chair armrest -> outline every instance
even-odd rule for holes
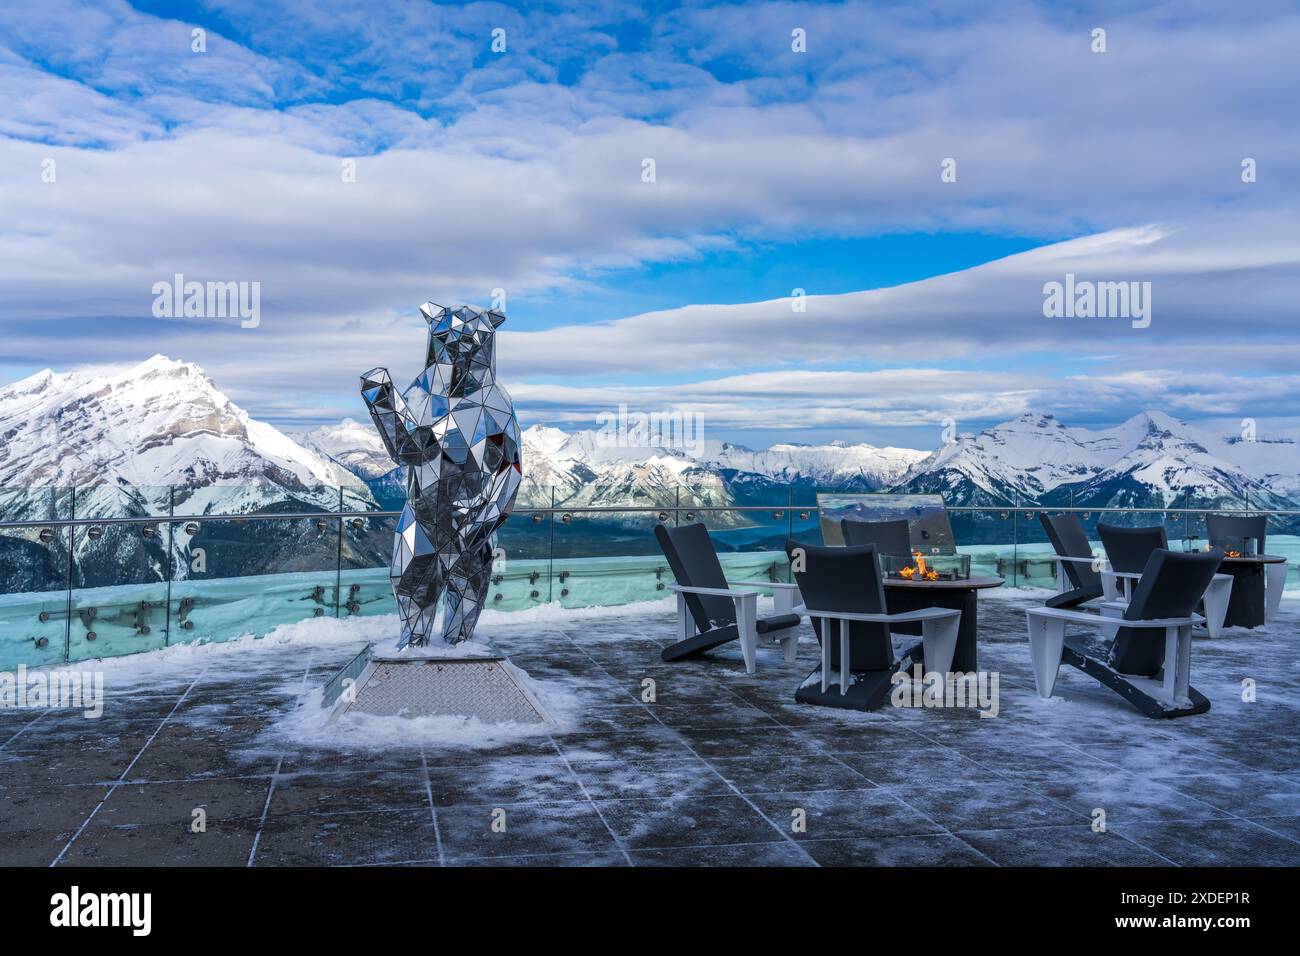
[[[1092,564],[1099,561],[1104,565],[1107,564],[1106,559],[1100,556],[1069,556],[1054,554],[1051,556],[1057,561]]]
[[[1193,614],[1186,618],[1176,618],[1145,620],[1129,620],[1121,618],[1107,618],[1086,612],[1044,607],[1027,609],[1026,614],[1031,617],[1044,617],[1071,622],[1110,627],[1117,626],[1139,628],[1161,628],[1192,625],[1203,623],[1205,619],[1199,615]],[[1107,607],[1126,609],[1128,605],[1118,602],[1108,602]]]
[[[751,587],[768,588],[778,590],[782,589],[791,590],[798,590],[798,584],[779,582],[749,581],[729,581],[728,585],[747,586]]]
[[[728,588],[712,588],[683,586],[676,584],[668,584],[667,589],[675,592],[717,596],[739,599],[751,596],[757,597],[757,591],[739,591]]]
[[[806,605],[798,605],[790,612],[803,616],[822,617],[837,620],[878,623],[909,622],[930,620],[947,619],[960,616],[960,611],[956,609],[934,608],[925,608],[912,611],[893,613],[869,613],[834,611],[825,611],[807,608]]]
[[[1124,627],[1143,628],[1164,628],[1177,626],[1200,625],[1205,623],[1204,616],[1193,614],[1185,618],[1172,618],[1148,620],[1130,620],[1118,618],[1110,620]]]

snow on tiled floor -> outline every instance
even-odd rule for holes
[[[815,646],[808,634],[794,666],[763,650],[757,675],[746,675],[735,648],[701,661],[666,665],[658,657],[674,631],[669,604],[574,612],[546,608],[514,615],[486,615],[480,629],[533,677],[562,722],[558,731],[492,733],[453,724],[323,726],[319,688],[370,639],[390,640],[395,618],[303,622],[261,640],[167,650],[102,663],[108,693],[104,715],[91,721],[71,711],[0,711],[0,865],[105,864],[751,865],[1300,864],[1300,602],[1288,601],[1270,628],[1195,640],[1192,683],[1213,701],[1209,714],[1172,721],[1151,721],[1090,679],[1066,667],[1050,702],[1033,693],[1023,609],[1034,600],[1015,594],[980,599],[980,668],[1000,675],[999,715],[981,719],[974,710],[894,709],[864,714],[798,705],[793,690],[814,666]],[[1257,701],[1242,702],[1242,680],[1255,681]],[[654,702],[643,702],[647,679],[654,680]]]

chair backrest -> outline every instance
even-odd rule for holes
[[[880,521],[862,521],[845,518],[839,522],[845,546],[861,546],[870,544],[876,547],[878,555],[885,555],[905,557],[912,553],[908,520],[904,519]]]
[[[1054,517],[1045,512],[1040,512],[1040,520],[1056,554],[1066,557],[1091,558],[1093,554],[1091,546],[1080,518],[1075,513],[1061,514]],[[1101,579],[1099,573],[1089,564],[1073,561],[1062,562],[1066,574],[1074,588],[1101,592]]]
[[[728,588],[728,583],[706,527],[702,522],[673,528],[660,524],[655,525],[654,533],[678,584],[689,587]],[[731,599],[721,596],[685,593],[685,601],[700,632],[735,623],[735,605]]]
[[[806,606],[819,610],[864,613],[885,613],[886,606],[877,548],[874,544],[840,547],[812,546],[789,540],[786,546],[800,594]]]
[[[1116,526],[1099,522],[1097,529],[1110,565],[1116,572],[1142,572],[1153,552],[1160,549],[1168,549],[1166,533],[1164,525],[1137,527]]]
[[[833,547],[810,546],[790,539],[786,545],[795,579],[805,606],[818,610],[863,613],[884,613],[887,609],[876,545]],[[850,668],[856,670],[886,669],[893,665],[893,653],[887,625],[867,622],[852,622],[850,626]],[[839,667],[839,622],[814,617],[811,622],[820,641],[824,626],[829,626],[832,641],[832,667]]]
[[[1134,589],[1131,600],[1123,616],[1125,620],[1155,620],[1169,618],[1186,618],[1196,609],[1220,564],[1223,552],[1175,552],[1158,548],[1150,556]],[[1165,635],[1164,630],[1120,628],[1112,645],[1110,658],[1113,666],[1122,673],[1153,676],[1159,671],[1164,659]]]
[[[1254,539],[1255,554],[1266,554],[1265,548],[1267,527],[1267,515],[1230,515],[1206,514],[1207,537],[1211,547],[1218,547],[1230,550],[1238,550],[1238,545],[1241,539],[1250,538]]]

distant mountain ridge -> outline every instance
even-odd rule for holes
[[[1029,413],[974,435],[961,436],[914,465],[897,483],[898,490],[942,493],[949,505],[1023,505],[1111,507],[1240,507],[1244,501],[1261,508],[1287,508],[1300,488],[1300,461],[1293,441],[1251,442],[1211,434],[1158,411],[1141,412],[1115,428],[1094,431],[1064,426],[1051,414]]]
[[[780,504],[793,488],[805,497],[817,491],[889,491],[942,494],[949,506],[1067,506],[1160,508],[1183,507],[1291,507],[1300,495],[1300,457],[1293,439],[1253,442],[1211,434],[1158,411],[1142,412],[1113,428],[1093,430],[1063,426],[1052,414],[1030,413],[973,434],[962,434],[932,452],[864,444],[778,445],[758,451],[725,442],[707,442],[697,459],[675,449],[609,447],[595,430],[571,432],[538,424],[523,431],[527,483],[520,499],[525,506],[566,505],[574,507],[668,504],[678,499],[699,505]],[[365,426],[349,421],[304,435],[303,443],[370,482],[395,480],[377,435]]]
[[[526,480],[521,506],[658,506],[680,501],[699,505],[780,504],[793,489],[803,497],[818,490],[938,492],[952,505],[1066,505],[1156,507],[1252,503],[1262,507],[1288,507],[1300,497],[1300,456],[1292,439],[1255,442],[1212,434],[1160,412],[1148,410],[1113,428],[1094,430],[1064,426],[1052,414],[1030,413],[976,433],[959,435],[932,452],[840,442],[818,445],[782,443],[760,451],[729,442],[704,441],[696,458],[674,448],[612,446],[598,430],[569,431],[537,424],[523,431]],[[169,486],[178,514],[338,506],[337,487],[354,508],[393,507],[402,500],[402,481],[370,422],[349,419],[292,436],[256,419],[230,401],[197,366],[157,355],[129,369],[60,373],[45,370],[0,390],[0,503],[7,518],[41,517],[42,502],[27,500],[17,488],[79,486],[78,514],[156,513],[156,495]]]
[[[726,442],[706,441],[698,459],[676,449],[659,447],[631,448],[608,445],[597,430],[568,431],[536,424],[522,431],[526,481],[519,500],[524,507],[547,507],[553,503],[571,506],[652,506],[676,503],[680,491],[684,503],[720,506],[749,503],[769,504],[782,501],[789,486],[868,491],[887,487],[902,477],[910,466],[926,457],[926,453],[911,449],[844,444],[820,445],[778,444],[760,452]],[[379,499],[401,483],[374,428],[347,419],[340,423],[315,429],[300,435],[301,444],[365,480]]]

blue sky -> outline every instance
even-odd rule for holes
[[[1293,92],[1300,87],[1300,15],[1290,3],[941,3],[434,4],[421,1],[140,3],[52,1],[2,5],[0,49],[0,380],[14,380],[39,369],[139,361],[156,352],[195,362],[250,413],[291,428],[365,414],[354,393],[357,372],[379,363],[408,379],[422,347],[421,301],[489,303],[495,288],[508,294],[499,362],[526,423],[583,424],[622,403],[649,411],[677,405],[703,413],[710,434],[751,444],[837,438],[932,447],[949,419],[965,431],[1039,409],[1073,423],[1104,426],[1149,408],[1228,429],[1249,416],[1265,431],[1296,428],[1300,353],[1300,131]],[[1069,272],[1092,281],[1151,282],[1152,324],[1044,317],[1042,287]],[[252,330],[224,318],[154,318],[151,286],[179,272],[196,281],[259,281],[262,321]],[[805,311],[790,308],[793,289],[806,290]],[[1255,161],[1256,181],[1242,182],[1243,160]],[[956,181],[941,178],[944,160],[955,159]]]

